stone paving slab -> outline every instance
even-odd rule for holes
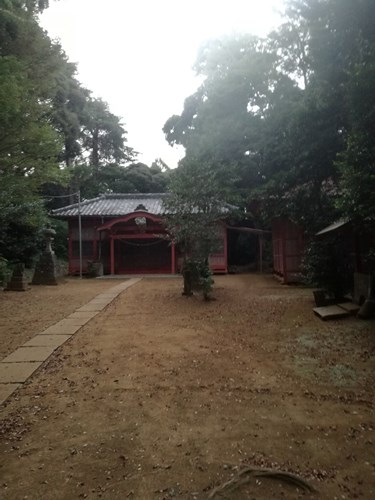
[[[62,320],[54,325],[39,333],[39,335],[56,335],[63,334],[63,335],[76,333],[81,327],[81,325],[74,324],[74,322],[66,323],[66,320]]]
[[[346,311],[347,311],[351,314],[354,315],[358,313],[360,309],[360,306],[351,302],[344,302],[346,303],[341,303],[337,305]]]
[[[111,293],[113,291],[123,291],[132,286],[140,281],[141,281],[142,278],[138,277],[140,278],[133,278],[126,281],[116,286],[112,289],[110,289]]]
[[[37,335],[33,338],[24,344],[23,347],[32,347],[49,346],[55,348],[57,348],[66,342],[73,335],[64,335]]]
[[[12,363],[27,362],[44,361],[51,355],[55,348],[50,346],[37,346],[33,347],[21,347],[17,349],[11,354],[2,360],[1,363]]]
[[[17,384],[11,383],[4,384],[0,383],[0,405],[6,401],[12,393],[13,394],[20,386],[21,388],[21,384]]]
[[[42,362],[30,362],[10,363],[0,362],[0,381],[5,384],[12,383],[24,383],[42,364]]]
[[[108,304],[112,302],[113,301],[113,297],[96,297],[89,301],[88,304],[95,303],[95,304],[98,303]],[[118,297],[118,294],[117,295]]]
[[[89,303],[84,306],[80,307],[82,308],[77,309],[77,312],[99,312],[103,310],[108,304],[103,304],[101,303],[97,304],[93,304]]]
[[[90,312],[90,311],[77,311],[67,316],[67,318],[65,319],[70,320],[83,319],[87,321],[87,322],[93,318],[97,315],[97,312],[95,311]]]
[[[117,297],[121,292],[119,291],[118,292],[110,293],[106,293],[100,294],[94,298],[96,299],[94,300],[109,299],[113,299]]]
[[[0,405],[31,376],[53,352],[57,348],[65,342],[83,326],[114,300],[122,291],[139,282],[143,278],[139,277],[130,279],[120,284],[97,296],[87,304],[76,311],[65,319],[51,326],[37,335],[0,362]]]
[[[101,306],[103,305],[104,307],[110,304],[113,300],[112,298],[110,299],[103,299],[97,300],[95,299],[87,303],[86,305],[94,305]]]
[[[314,313],[324,320],[332,319],[336,319],[343,318],[349,316],[349,312],[336,305],[331,305],[333,306],[318,307],[313,309]]]
[[[76,326],[81,327],[87,324],[97,313],[96,311],[94,315],[94,316],[84,318],[84,317],[78,318],[80,317],[75,317],[71,318],[70,316],[63,320],[59,323],[61,326],[65,326],[69,328],[73,326]]]

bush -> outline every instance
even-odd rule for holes
[[[209,293],[210,295],[214,281],[212,278],[212,274],[207,259],[203,260],[197,260],[187,259],[184,264],[182,271],[184,279],[184,295],[192,295],[194,291],[202,291],[205,301],[210,299]]]
[[[0,285],[3,285],[8,282],[11,274],[11,271],[8,266],[8,261],[4,257],[0,256]]]

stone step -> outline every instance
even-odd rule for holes
[[[350,314],[348,311],[343,309],[343,308],[336,305],[330,305],[332,306],[317,307],[313,309],[314,313],[318,316],[323,320],[334,319],[338,319],[350,316]]]

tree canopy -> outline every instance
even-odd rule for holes
[[[137,153],[127,143],[125,126],[121,118],[113,114],[105,101],[92,95],[77,79],[77,66],[70,62],[59,43],[52,41],[39,25],[38,14],[48,7],[48,0],[0,0],[0,255],[10,260],[19,259],[29,262],[37,250],[39,242],[38,231],[46,222],[47,213],[45,198],[49,209],[63,202],[68,203],[70,198],[58,198],[53,202],[53,196],[64,196],[81,190],[82,197],[91,197],[107,191],[149,192],[155,190],[164,191],[167,180],[167,167],[158,161],[151,167],[136,162]]]
[[[310,234],[341,216],[355,220],[359,226],[374,226],[375,206],[375,7],[374,0],[289,0],[286,5],[283,23],[265,38],[244,34],[208,41],[201,48],[194,68],[203,81],[196,92],[186,98],[182,113],[168,118],[163,129],[168,143],[183,145],[187,153],[179,168],[187,191],[192,181],[203,182],[191,165],[196,165],[212,174],[227,198],[246,208],[257,209],[256,217],[266,223],[275,215],[286,215],[303,225]],[[59,44],[52,41],[39,25],[38,14],[48,7],[48,0],[0,0],[0,256],[27,259],[38,247],[38,230],[46,215],[44,197],[69,195],[80,189],[84,199],[106,191],[139,192],[166,191],[171,172],[161,159],[149,166],[137,161],[137,153],[126,141],[126,128],[121,118],[113,114],[106,103],[79,82],[75,64],[71,63]]]
[[[191,295],[194,288],[202,289],[205,299],[209,298],[212,282],[208,259],[216,244],[222,238],[219,223],[225,215],[224,211],[225,203],[225,191],[218,178],[218,172],[211,164],[200,161],[186,160],[180,164],[179,168],[172,172],[170,178],[169,189],[171,196],[164,201],[168,214],[165,218],[165,227],[172,243],[178,245],[183,256],[182,272],[184,279],[184,295]]]
[[[171,145],[180,144],[186,148],[186,161],[192,158],[216,164],[218,170],[226,172],[232,188],[241,195],[243,206],[258,199],[265,222],[276,215],[288,215],[312,233],[341,215],[373,222],[375,209],[374,149],[375,99],[374,95],[375,73],[375,3],[371,0],[291,0],[287,3],[283,25],[263,39],[248,35],[237,35],[207,42],[200,50],[195,68],[204,81],[194,94],[186,98],[182,113],[169,118],[163,128],[167,140]]]

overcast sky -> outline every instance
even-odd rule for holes
[[[128,145],[140,152],[139,160],[150,165],[155,158],[161,157],[169,166],[174,167],[183,155],[183,149],[171,148],[165,140],[162,127],[170,115],[182,113],[184,99],[194,92],[199,84],[192,69],[200,45],[207,39],[238,32],[249,32],[260,36],[265,35],[280,22],[278,12],[282,7],[282,0],[74,0],[62,0],[58,2],[50,2],[50,7],[41,17],[42,25],[53,39],[59,39],[70,60],[78,64],[78,78],[83,85],[92,90],[95,97],[99,97],[108,102],[112,112],[122,118],[128,133]]]

